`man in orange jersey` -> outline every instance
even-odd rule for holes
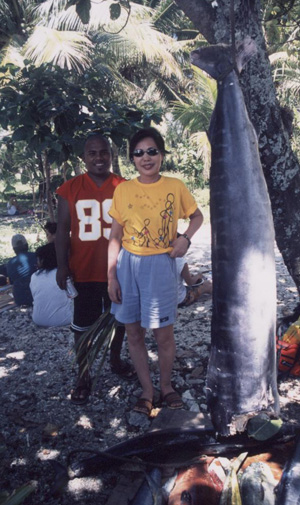
[[[57,189],[58,201],[58,213],[56,238],[55,242],[58,262],[57,283],[61,289],[66,289],[66,281],[68,277],[72,279],[79,294],[74,300],[74,317],[70,328],[74,331],[75,345],[83,332],[87,330],[110,305],[110,301],[107,291],[107,259],[108,241],[112,220],[108,213],[110,208],[115,187],[123,182],[123,178],[111,172],[112,154],[108,139],[97,133],[91,135],[86,139],[83,158],[86,166],[87,172],[69,180]],[[128,379],[135,378],[135,374],[129,364],[122,361],[120,356],[124,335],[124,327],[118,327],[111,348],[110,359],[112,371]],[[91,378],[88,370],[83,373],[83,364],[78,362],[79,370],[76,384],[71,393],[71,402],[78,404],[87,403],[91,387]]]

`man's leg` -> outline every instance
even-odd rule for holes
[[[110,354],[110,361],[112,365],[118,365],[121,361],[121,352],[125,334],[125,326],[117,326],[113,340],[111,344]]]
[[[78,374],[75,387],[71,392],[71,401],[76,404],[85,404],[88,400],[91,388],[91,380],[89,372],[86,368],[86,364],[84,358],[86,355],[86,350],[81,349],[79,353],[78,344],[83,333],[81,332],[74,332],[74,341],[76,353],[76,359],[78,366]]]
[[[74,317],[71,327],[74,333],[74,338],[76,354],[76,358],[78,366],[78,377],[74,388],[71,393],[71,401],[76,404],[83,404],[87,402],[91,391],[91,381],[89,369],[86,369],[86,360],[87,348],[81,348],[79,353],[78,343],[83,334],[97,319],[99,312],[99,305],[101,308],[102,302],[102,297],[100,283],[88,283],[76,282],[75,286],[78,292],[78,296],[74,298]]]

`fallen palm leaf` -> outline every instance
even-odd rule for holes
[[[0,499],[0,504],[3,505],[18,505],[24,501],[32,492],[36,490],[37,486],[37,482],[35,481],[31,481],[31,482],[22,486],[17,489],[10,495],[5,497],[3,494],[1,501]]]
[[[109,309],[101,315],[96,321],[80,338],[75,346],[76,356],[77,361],[81,363],[82,367],[82,376],[86,370],[90,369],[102,350],[102,354],[100,362],[97,368],[97,371],[93,381],[93,385],[95,384],[99,375],[105,360],[106,355],[110,347],[115,334],[115,331],[118,323],[115,319],[114,315],[110,314]]]

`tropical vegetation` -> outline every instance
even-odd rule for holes
[[[111,138],[114,151],[114,170],[130,173],[127,151],[127,140],[137,127],[150,124],[157,125],[165,136],[170,155],[166,159],[164,169],[181,172],[192,188],[203,187],[208,184],[210,153],[206,133],[216,96],[215,82],[189,64],[189,52],[193,47],[217,40],[213,31],[213,25],[195,17],[204,4],[196,0],[189,2],[182,0],[68,0],[0,0],[0,124],[1,132],[0,167],[2,179],[6,181],[5,196],[14,190],[16,175],[29,183],[34,194],[38,191],[42,199],[47,199],[52,219],[51,198],[54,189],[61,181],[82,169],[79,157],[84,134],[98,128]],[[262,27],[282,118],[295,152],[299,154],[299,0],[274,2],[265,0],[259,4],[258,0],[254,4],[261,13]],[[211,19],[215,21],[223,16],[229,27],[230,19],[224,17],[223,4],[231,5],[229,0],[223,0],[217,3],[204,3]],[[239,9],[236,0],[236,29],[251,30],[250,22]],[[228,38],[231,30],[224,25],[222,36]],[[252,119],[259,132],[260,124],[254,113]],[[267,163],[262,145],[262,164]],[[178,6],[183,8],[189,16],[184,15]],[[261,133],[260,143],[265,139]]]

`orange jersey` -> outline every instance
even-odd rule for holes
[[[125,180],[116,174],[111,174],[101,187],[97,186],[86,172],[69,180],[57,189],[57,194],[68,201],[71,219],[70,251],[69,264],[75,282],[107,282],[107,263],[108,241],[110,233],[112,220],[108,212],[111,206],[113,194],[115,187]]]

